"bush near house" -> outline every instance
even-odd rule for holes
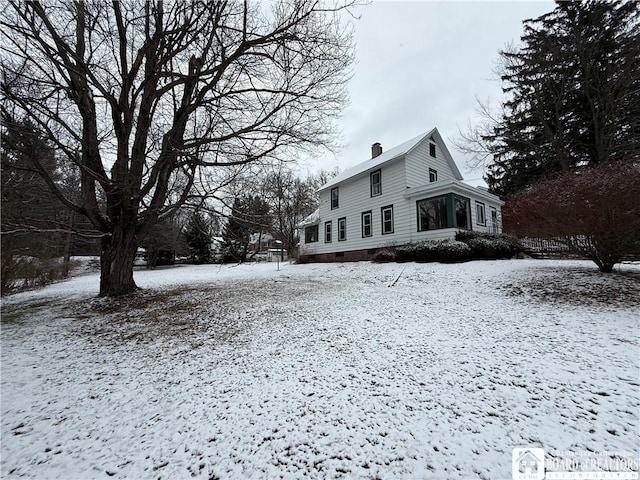
[[[411,261],[420,262],[430,262],[453,263],[462,262],[474,259],[493,259],[510,258],[522,251],[522,247],[516,238],[505,234],[499,235],[467,231],[458,231],[455,239],[436,241],[430,240],[411,243],[391,249],[384,249],[375,256],[373,260],[377,262],[407,262]]]
[[[516,237],[505,234],[498,235],[471,231],[457,231],[455,239],[465,243],[471,248],[471,257],[475,259],[493,259],[510,258],[516,255],[523,250],[521,243]]]

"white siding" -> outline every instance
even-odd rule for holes
[[[453,238],[457,229],[451,228],[418,232],[417,211],[416,201],[449,193],[455,193],[470,199],[472,231],[491,232],[491,207],[495,207],[498,214],[498,232],[502,231],[500,202],[498,198],[487,194],[485,191],[464,185],[459,182],[438,140],[436,144],[436,158],[430,156],[429,147],[431,141],[427,138],[418,144],[405,157],[379,165],[373,163],[367,171],[358,166],[358,173],[338,183],[339,193],[339,208],[331,210],[331,187],[320,191],[319,220],[319,242],[304,244],[304,232],[301,236],[301,254],[306,255],[353,251],[400,245],[410,242],[431,239],[436,240]],[[382,235],[382,208],[391,205],[393,209],[394,233]],[[370,172],[381,170],[382,194],[371,198],[370,181]],[[362,212],[372,212],[372,236],[362,238]],[[476,225],[476,201],[484,202],[487,221],[485,225]],[[338,222],[339,218],[346,218],[346,241],[338,241]],[[325,243],[324,227],[327,221],[332,221],[332,243]],[[436,170],[438,175],[438,183],[429,183],[429,168]]]
[[[371,198],[370,187],[370,173],[380,168],[375,167],[361,175],[339,184],[339,205],[337,209],[331,210],[330,195],[330,189],[326,189],[320,192],[320,220],[319,229],[322,233],[319,242],[303,245],[303,254],[318,254],[376,248],[388,245],[396,245],[406,242],[406,201],[402,196],[406,188],[405,179],[404,161],[400,160],[381,167],[381,180],[382,194]],[[381,208],[393,205],[394,234],[382,234],[382,217]],[[361,214],[367,211],[372,211],[372,237],[362,238],[362,231]],[[347,241],[337,241],[337,219],[346,217],[347,233]],[[326,221],[332,221],[333,231],[331,244],[324,243],[324,226]]]
[[[406,186],[411,187],[415,187],[429,183],[429,167],[437,171],[438,181],[455,178],[450,166],[443,153],[438,142],[432,142],[428,139],[426,139],[418,145],[406,156]],[[436,157],[431,157],[429,151],[429,143],[436,143]]]

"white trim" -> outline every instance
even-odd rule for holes
[[[448,179],[427,184],[423,186],[411,188],[407,188],[403,196],[405,199],[409,199],[426,195],[430,197],[450,193],[454,193],[466,196],[471,196],[475,199],[478,198],[500,206],[504,205],[504,202],[498,197],[479,188],[470,186],[454,179]]]

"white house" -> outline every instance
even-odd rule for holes
[[[462,182],[461,174],[437,129],[433,129],[385,152],[379,143],[373,144],[371,158],[341,173],[319,189],[320,202],[319,209],[302,223],[303,232],[300,245],[301,260],[322,261],[367,260],[380,249],[428,239],[440,240],[454,237],[456,232],[461,229],[497,233],[502,233],[501,212],[503,201],[483,188],[470,186]]]

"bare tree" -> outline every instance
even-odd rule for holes
[[[44,132],[62,159],[80,169],[81,194],[78,202],[56,191],[68,207],[87,217],[102,234],[100,295],[119,295],[135,290],[132,267],[137,247],[160,218],[174,211],[194,195],[211,193],[211,172],[246,163],[268,161],[294,148],[332,147],[335,136],[333,120],[346,103],[346,86],[353,58],[351,30],[343,19],[350,4],[308,0],[289,2],[200,2],[122,1],[50,2],[9,0],[0,17],[4,38],[2,45],[2,109],[15,117],[26,117]],[[57,187],[54,179],[45,177],[52,189]]]
[[[584,167],[578,170],[564,173],[531,186],[508,199],[503,210],[503,219],[505,231],[519,235],[558,240],[568,246],[569,250],[594,261],[602,272],[611,272],[615,264],[621,261],[627,256],[640,254],[640,210],[638,206],[640,195],[640,163],[631,161],[619,161],[594,168]]]
[[[317,189],[338,173],[336,169],[332,172],[322,171],[312,174],[308,174],[306,178],[301,178],[292,170],[285,165],[280,164],[265,175],[262,188],[264,197],[270,206],[270,211],[273,218],[271,232],[275,238],[281,241],[289,256],[294,256],[297,248],[299,224],[318,207],[318,200]]]

